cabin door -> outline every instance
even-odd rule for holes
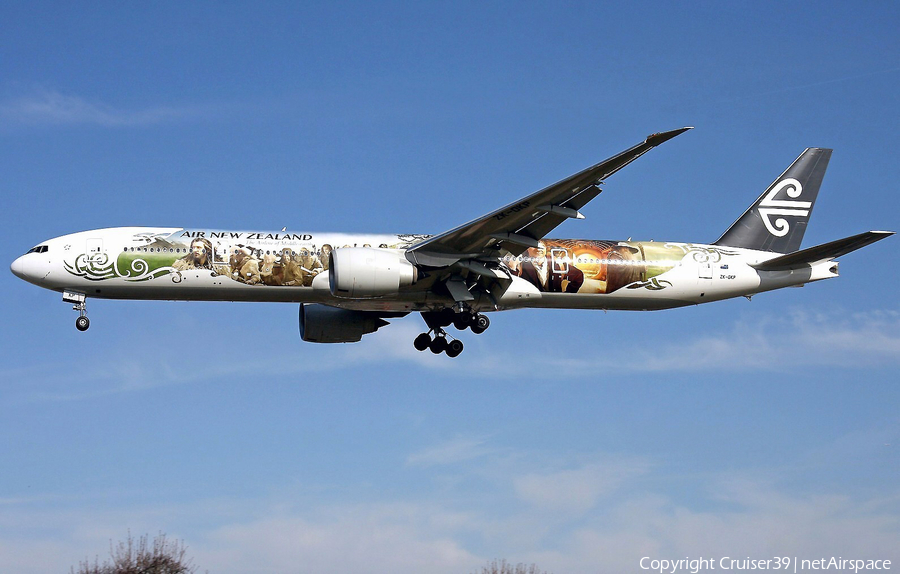
[[[86,256],[88,261],[101,263],[103,258],[103,240],[98,238],[94,239],[86,239]]]

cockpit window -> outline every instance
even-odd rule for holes
[[[26,254],[31,253],[46,253],[48,250],[48,246],[44,245],[40,245],[33,248],[29,250]]]

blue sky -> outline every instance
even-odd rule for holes
[[[465,353],[454,361],[411,348],[422,321],[410,316],[355,345],[320,346],[299,341],[295,305],[89,301],[90,332],[75,332],[74,313],[53,294],[2,273],[4,315],[0,404],[0,572],[62,571],[132,533],[160,533],[184,540],[202,572],[471,572],[497,557],[559,573],[639,571],[640,557],[849,557],[900,560],[900,315],[895,237],[843,258],[840,279],[729,302],[651,314],[531,310],[497,315],[487,334],[465,336]],[[458,4],[352,3],[240,4],[7,3],[0,7],[0,191],[4,201],[4,262],[49,237],[100,226],[149,225],[271,230],[438,233],[526,195],[665,129],[697,126],[614,175],[580,221],[563,224],[554,237],[713,241],[806,146],[835,148],[804,247],[871,229],[898,230],[896,133],[900,132],[900,8],[894,3],[796,3]]]

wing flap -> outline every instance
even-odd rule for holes
[[[540,238],[544,237],[560,224],[571,217],[555,211],[551,211],[541,216],[537,217],[518,232],[521,234],[526,234],[533,237]],[[579,210],[585,206],[589,202],[603,191],[597,186],[592,185],[567,201],[562,205],[555,206],[566,210],[570,209],[580,214]],[[522,251],[514,251],[513,255],[519,255]]]

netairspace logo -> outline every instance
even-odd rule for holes
[[[719,559],[711,558],[700,558],[692,559],[688,557],[676,560],[641,557],[640,568],[666,574],[674,574],[681,572],[696,574],[704,570],[779,570],[793,572],[828,570],[841,571],[851,571],[855,574],[861,571],[891,570],[891,560],[853,559],[845,559],[838,557],[799,560],[795,557],[776,557],[764,559],[753,559],[749,558],[739,559],[724,557]]]

